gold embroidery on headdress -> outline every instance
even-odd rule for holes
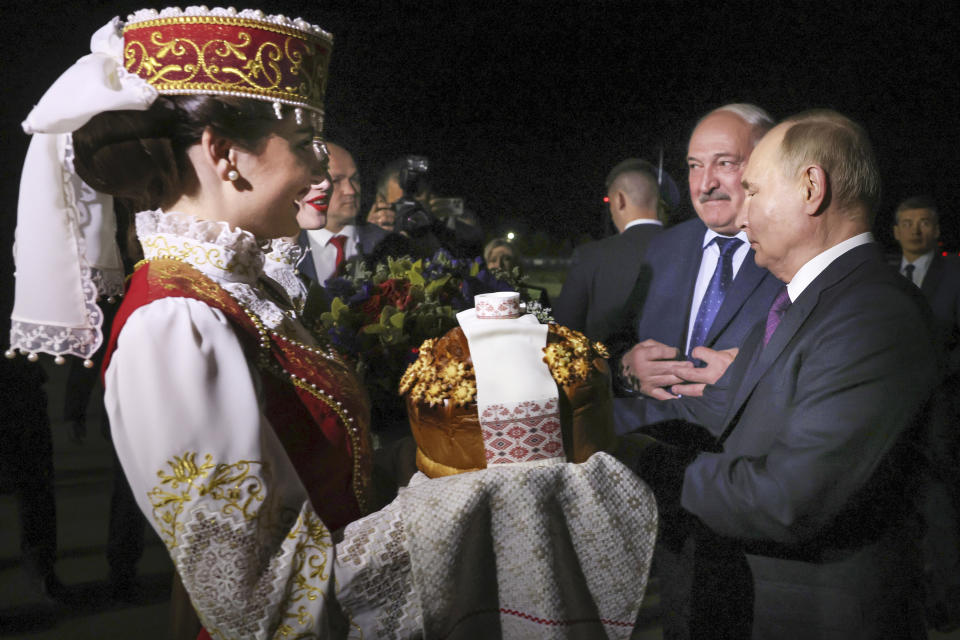
[[[129,23],[124,30],[124,66],[128,72],[138,75],[163,94],[192,94],[207,93],[257,97],[322,111],[332,41],[317,34],[265,21],[223,16],[179,16]]]

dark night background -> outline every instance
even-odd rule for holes
[[[685,142],[696,119],[711,108],[733,100],[755,102],[779,118],[810,107],[832,107],[863,123],[872,137],[884,177],[884,198],[878,214],[878,238],[889,245],[891,212],[899,199],[920,193],[932,194],[940,204],[945,244],[955,251],[960,243],[953,203],[960,187],[960,100],[958,95],[957,10],[954,2],[797,3],[521,2],[334,2],[256,2],[266,12],[301,16],[335,34],[327,97],[327,137],[346,145],[359,159],[368,205],[376,172],[389,159],[411,151],[429,156],[442,194],[464,197],[490,231],[510,222],[523,231],[545,231],[560,245],[583,234],[601,235],[604,231],[603,178],[612,165],[630,155],[655,161],[662,146],[667,170],[677,179],[687,211]],[[18,124],[55,78],[88,49],[89,36],[112,17],[144,6],[143,2],[4,2],[2,23],[4,89],[2,130],[2,270],[8,275],[19,169],[28,140]]]

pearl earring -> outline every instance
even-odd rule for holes
[[[234,182],[239,179],[240,175],[236,169],[232,169],[227,172],[227,177],[229,181]]]

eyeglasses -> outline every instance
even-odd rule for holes
[[[312,142],[314,152],[318,160],[326,166],[329,162],[329,151],[323,139],[318,136],[314,136]]]

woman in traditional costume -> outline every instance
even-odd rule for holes
[[[531,327],[532,316],[469,330],[475,357],[489,349],[528,354],[511,358],[512,378],[487,367],[477,376],[478,395],[462,402],[526,407],[545,402],[554,414],[514,419],[555,425],[547,458],[510,449],[512,464],[484,464],[495,452],[480,445],[464,473],[420,474],[391,504],[370,514],[369,404],[350,365],[316,343],[299,318],[305,293],[293,270],[297,249],[283,238],[297,234],[297,203],[324,177],[320,131],[331,36],[307,22],[245,10],[193,8],[135,12],[124,25],[117,19],[93,35],[91,52],[54,83],[23,125],[34,137],[25,163],[17,229],[17,294],[8,355],[47,353],[90,358],[102,342],[96,297],[117,294],[123,277],[114,241],[113,196],[143,208],[134,219],[144,258],[131,276],[106,349],[104,381],[114,444],[139,505],[164,543],[203,626],[212,638],[361,637],[482,637],[630,637],[644,589],[656,522],[652,495],[628,469],[592,445],[584,464],[574,464],[575,437],[566,456],[555,428],[573,398],[543,361],[549,332]],[[485,391],[496,380],[511,380],[506,397]],[[608,381],[590,387],[609,395]],[[600,418],[598,428],[610,430],[609,418]],[[466,437],[477,448],[479,430]]]
[[[103,377],[114,444],[139,504],[165,544],[204,627],[214,637],[272,637],[279,631],[344,637],[351,625],[335,602],[332,534],[368,511],[369,405],[352,368],[331,351],[322,349],[298,320],[305,292],[293,269],[299,249],[281,238],[296,236],[298,203],[312,185],[326,180],[320,129],[331,36],[312,24],[256,11],[192,8],[137,11],[123,25],[116,19],[94,35],[91,51],[59,79],[29,116],[24,129],[35,134],[24,175],[28,182],[52,181],[56,203],[21,201],[19,239],[49,237],[40,208],[74,226],[56,258],[74,258],[74,264],[34,265],[25,243],[17,243],[20,273],[42,291],[45,277],[72,279],[55,295],[61,308],[77,293],[80,323],[56,322],[23,295],[14,316],[13,345],[34,358],[38,351],[90,357],[101,341],[93,304],[98,293],[118,294],[115,251],[106,249],[112,230],[112,196],[124,199],[141,211],[134,219],[144,258],[131,277],[107,347]]]

